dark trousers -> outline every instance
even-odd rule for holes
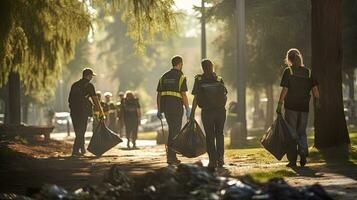
[[[306,131],[308,120],[308,112],[304,112],[296,111],[285,109],[285,119],[288,124],[295,130],[296,130],[297,136],[297,140],[296,144],[290,146],[288,150],[287,155],[288,160],[292,163],[296,163],[298,153],[301,156],[307,156],[308,154],[307,134]]]
[[[173,161],[177,159],[175,151],[171,148],[172,142],[174,137],[178,135],[181,129],[182,123],[182,115],[165,113],[165,117],[167,122],[169,131],[168,140],[167,145],[168,143],[167,154],[167,160],[168,162]]]
[[[209,157],[209,161],[211,162],[215,162],[219,159],[223,160],[224,156],[224,135],[223,131],[226,118],[226,113],[225,109],[221,108],[223,109],[202,110],[201,115],[202,120],[206,135],[206,139],[207,151]]]
[[[129,142],[130,139],[134,144],[137,138],[138,130],[138,119],[128,119],[130,120],[126,120],[125,123],[126,136]]]
[[[71,153],[78,153],[79,151],[79,149],[81,149],[85,150],[84,141],[85,143],[85,134],[87,126],[88,116],[86,115],[81,114],[77,114],[71,113],[71,117],[75,134],[75,138],[73,148],[73,152]]]

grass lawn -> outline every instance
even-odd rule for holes
[[[267,151],[261,147],[260,140],[264,133],[263,129],[260,131],[248,132],[248,136],[253,136],[253,139],[248,140],[247,144],[240,148],[230,148],[230,138],[225,136],[225,144],[226,148],[225,153],[225,159],[231,162],[237,163],[241,165],[240,170],[236,172],[234,171],[231,172],[233,176],[237,175],[238,176],[245,172],[256,180],[259,181],[265,181],[274,177],[288,177],[297,176],[296,172],[293,169],[285,167],[287,160],[285,156],[280,162]],[[345,153],[338,149],[332,149],[321,151],[313,147],[313,134],[310,130],[308,137],[309,149],[310,153],[308,159],[308,167],[320,166],[340,165],[354,163],[352,164],[357,164],[357,131],[352,132],[350,133],[351,145],[348,155],[348,159],[344,159],[337,157],[331,157],[331,155],[342,155]],[[246,170],[245,171],[244,167],[246,164],[254,167]]]

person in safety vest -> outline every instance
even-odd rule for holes
[[[95,91],[94,85],[90,82],[95,75],[95,74],[91,68],[85,68],[82,73],[82,78],[73,84],[70,91],[68,101],[70,109],[70,113],[75,134],[75,138],[73,147],[72,156],[81,156],[85,154],[85,140],[84,136],[86,131],[88,118],[90,116],[93,114],[92,105],[93,101],[95,110],[99,110],[99,117],[104,119],[104,113],[101,106]],[[89,100],[91,97],[92,102]]]
[[[198,105],[202,109],[201,113],[201,117],[206,135],[206,140],[207,152],[209,157],[209,161],[208,168],[213,169],[217,167],[223,167],[224,163],[224,135],[223,131],[226,118],[226,113],[225,106],[227,99],[227,90],[224,84],[222,77],[216,75],[216,74],[213,70],[213,63],[207,59],[203,59],[201,63],[203,74],[196,75],[192,93],[194,96],[192,111],[193,113]]]
[[[117,114],[117,119],[118,133],[119,133],[121,137],[123,137],[125,133],[124,130],[125,127],[124,122],[123,102],[124,98],[124,92],[119,92],[118,98],[119,96],[119,98],[116,104]]]
[[[296,165],[297,155],[300,155],[300,165],[305,166],[306,162],[306,158],[308,155],[308,148],[306,130],[308,119],[310,92],[312,92],[314,98],[315,112],[319,110],[320,106],[319,101],[319,93],[317,81],[310,69],[304,66],[303,58],[299,50],[294,48],[289,50],[286,55],[285,61],[288,66],[284,71],[280,85],[282,89],[276,111],[280,115],[283,103],[284,104],[285,112],[285,119],[290,126],[297,132],[297,142],[289,148],[287,154],[288,162],[287,167],[295,167]]]
[[[104,94],[105,98],[105,102],[107,105],[108,112],[107,117],[107,125],[110,130],[115,131],[116,131],[116,109],[115,105],[111,99],[112,97],[112,93],[110,92],[105,92]]]
[[[173,68],[169,71],[162,75],[159,81],[157,88],[157,107],[158,111],[157,116],[161,121],[162,117],[162,113],[164,113],[166,120],[168,124],[169,133],[168,137],[167,160],[168,165],[175,165],[180,163],[180,160],[178,160],[175,151],[171,147],[172,142],[174,137],[179,133],[182,125],[183,107],[185,105],[187,119],[189,117],[191,112],[186,94],[187,88],[186,78],[182,72],[183,62],[182,57],[178,56],[174,56],[171,61]]]
[[[140,106],[138,98],[135,97],[133,92],[131,91],[127,91],[125,95],[125,99],[123,101],[123,108],[125,127],[127,140],[127,147],[130,148],[130,141],[132,142],[134,150],[135,148],[136,150],[136,142],[138,131],[138,127],[140,124],[141,117],[141,113]]]
[[[93,119],[93,126],[92,130],[94,131],[98,125],[101,119],[100,116],[100,110],[95,109],[95,108],[94,106]],[[97,91],[96,94],[102,108],[104,108],[106,106],[104,101],[102,101],[101,95],[101,91]]]

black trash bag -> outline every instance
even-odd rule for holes
[[[295,139],[296,134],[294,130],[289,126],[283,118],[281,114],[278,114],[277,118],[273,123],[261,140],[261,143],[263,147],[267,150],[279,160],[281,160],[284,155],[286,154],[288,149],[290,145],[292,145],[296,144],[296,137]]]
[[[121,142],[122,142],[122,139],[114,132],[107,128],[103,120],[101,120],[96,128],[94,129],[92,138],[91,139],[88,147],[87,150],[97,156],[100,156]]]
[[[191,158],[197,157],[205,153],[206,153],[206,141],[205,136],[198,123],[194,119],[190,119],[185,125],[180,132],[173,140],[171,147],[172,148],[177,152],[181,154],[186,157]]]

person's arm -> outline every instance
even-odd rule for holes
[[[187,92],[181,92],[183,104],[184,105],[186,110],[190,109],[189,108],[189,104],[188,99],[186,93]]]
[[[288,88],[287,87],[283,87],[281,91],[279,100],[278,105],[276,111],[279,115],[281,112],[282,106],[286,96],[288,92]]]
[[[98,97],[96,96],[91,96],[92,102],[94,103],[95,109],[96,110],[100,111],[102,117],[103,115],[104,117],[104,113],[99,101]]]
[[[160,111],[161,101],[161,97],[160,92],[157,92],[157,110]]]
[[[314,99],[314,105],[316,110],[319,110],[320,108],[320,95],[319,90],[317,86],[315,86],[312,88],[312,92]]]
[[[196,95],[194,95],[194,98],[192,104],[192,108],[191,113],[193,113],[193,116],[197,107],[197,102]]]

